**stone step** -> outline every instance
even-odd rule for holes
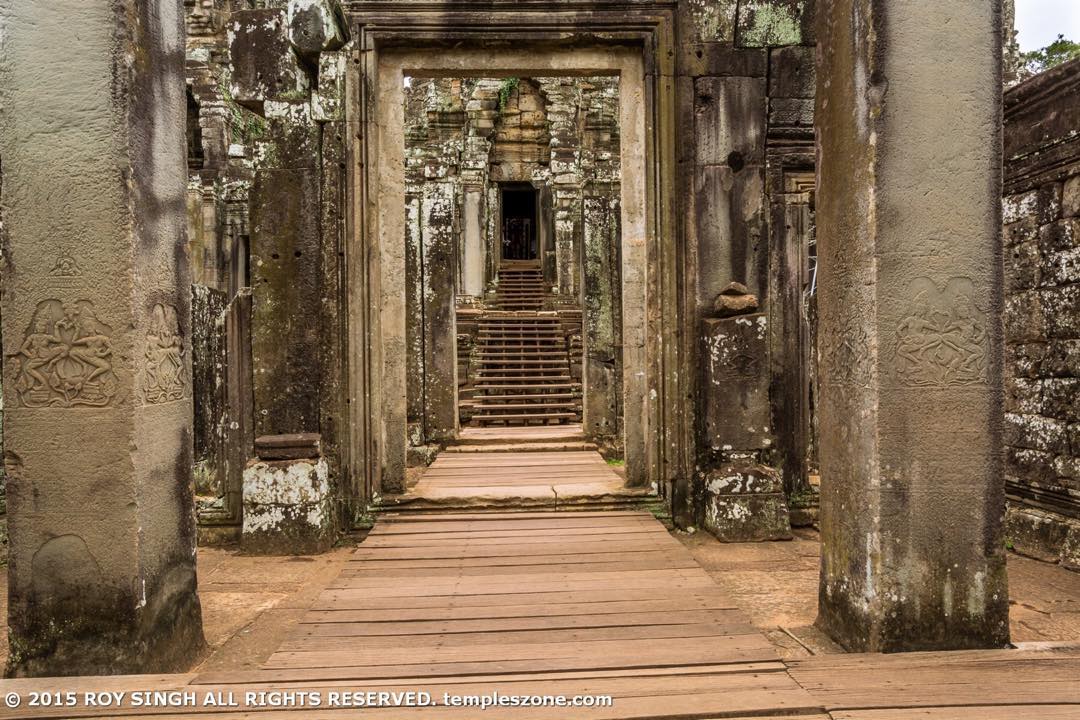
[[[482,424],[486,424],[494,422],[511,422],[532,421],[539,422],[560,421],[566,421],[577,417],[577,413],[573,412],[547,412],[543,413],[523,413],[496,415],[477,415],[472,419]]]
[[[479,395],[475,397],[476,401],[489,399],[511,401],[542,399],[574,399],[578,397],[578,394],[566,392],[552,393],[525,393],[516,392],[512,393],[494,395],[490,394]],[[520,386],[513,389],[520,390]]]
[[[581,389],[572,383],[564,381],[549,384],[539,381],[535,378],[525,378],[521,382],[514,385],[514,389],[519,392],[526,391],[531,393],[542,392],[552,389],[570,390],[575,392]],[[493,390],[495,386],[507,387],[507,384],[503,378],[492,378],[490,382],[484,382],[476,387],[485,391]]]
[[[565,441],[553,440],[549,442],[500,442],[488,444],[472,444],[468,445],[458,444],[452,445],[443,450],[444,453],[489,453],[512,452],[532,452],[593,451],[598,450],[598,446],[593,442],[569,440]]]

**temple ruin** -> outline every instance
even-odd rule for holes
[[[724,541],[790,539],[793,527],[819,525],[823,546],[818,626],[850,651],[891,651],[1003,647],[1009,643],[1006,543],[1076,568],[1080,564],[1077,241],[1080,206],[1076,62],[1003,93],[1001,3],[864,0],[693,0],[426,2],[410,0],[86,0],[7,3],[0,73],[3,240],[4,440],[10,559],[11,675],[182,671],[203,644],[193,559],[196,544],[236,542],[249,553],[316,553],[390,509],[471,506],[492,497],[422,497],[414,478],[439,458],[535,434],[542,448],[597,452],[622,474],[615,490],[539,491],[522,506],[649,507],[678,529],[702,528]],[[1030,130],[1047,107],[1064,105],[1054,136]],[[62,58],[42,38],[63,35],[71,47]]]

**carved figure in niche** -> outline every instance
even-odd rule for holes
[[[954,386],[985,382],[986,358],[986,341],[985,314],[973,301],[974,286],[969,278],[951,278],[942,289],[930,278],[918,278],[911,283],[912,304],[910,310],[898,325],[895,349],[897,371],[903,384],[918,386]]]
[[[144,378],[144,392],[146,401],[150,403],[161,403],[182,399],[185,395],[186,384],[184,373],[184,352],[176,308],[158,303],[154,306],[146,339]]]
[[[15,386],[17,397],[27,407],[62,407],[85,406],[98,407],[108,405],[116,394],[118,382],[112,363],[111,328],[97,319],[92,303],[85,300],[65,303],[55,298],[38,303],[19,350],[11,356],[15,362],[16,379]]]

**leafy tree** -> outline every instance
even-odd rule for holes
[[[1021,54],[1021,67],[1020,74],[1021,78],[1026,78],[1042,72],[1068,61],[1080,57],[1080,44],[1072,41],[1059,34],[1054,42],[1042,48],[1026,52]]]

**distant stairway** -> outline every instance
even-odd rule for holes
[[[537,262],[515,262],[511,261],[500,266],[495,297],[495,308],[508,311],[538,311],[542,309],[546,294],[542,272]]]

